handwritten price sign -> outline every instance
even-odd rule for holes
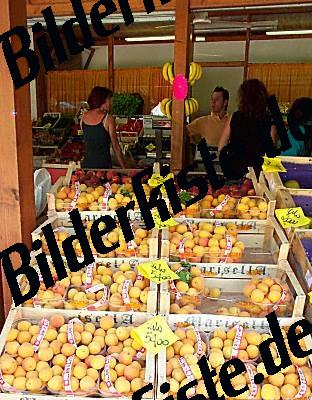
[[[304,226],[309,224],[310,223],[310,219],[304,215],[304,213],[301,207],[300,207],[295,208],[281,209],[275,211],[275,214],[278,220],[284,229],[285,228],[291,228],[291,227],[295,228]]]
[[[287,171],[282,164],[281,160],[278,158],[272,158],[264,157],[264,163],[262,167],[263,171],[268,173],[279,172],[285,172]]]
[[[138,272],[145,277],[150,280],[158,284],[171,280],[175,280],[180,278],[179,277],[178,275],[172,271],[166,262],[162,260],[157,260],[153,261],[144,263],[138,265]]]
[[[131,337],[139,343],[148,351],[154,354],[158,354],[162,350],[168,347],[180,339],[174,334],[164,319],[159,315],[148,321],[142,325],[132,330]]]
[[[172,218],[164,222],[161,218],[158,211],[157,210],[152,212],[153,219],[155,224],[155,228],[160,230],[168,227],[172,227],[178,225],[178,223]]]

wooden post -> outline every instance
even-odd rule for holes
[[[23,242],[31,248],[31,232],[35,227],[35,215],[32,150],[32,134],[29,84],[16,91],[2,52],[1,53],[0,71],[1,75],[0,86],[0,108],[2,113],[0,128],[0,144],[2,151],[0,159],[1,180],[0,201],[0,218],[1,222],[0,249],[3,250],[18,242]],[[19,25],[26,27],[26,2],[22,0],[1,0],[0,32],[6,32],[12,27]],[[2,294],[1,305],[7,315],[11,302],[11,294],[2,270]],[[22,74],[28,74],[28,65],[24,59],[20,59],[19,64]],[[11,259],[17,267],[20,263],[19,257]],[[16,40],[12,42],[14,47],[20,48],[20,44]]]
[[[251,28],[247,28],[246,35],[245,51],[244,70],[244,81],[248,79],[248,75],[249,59],[250,46],[251,32]],[[251,22],[251,17],[252,16],[248,15],[248,22]]]
[[[174,58],[174,75],[183,74],[187,79],[189,71],[189,59],[190,37],[190,0],[185,0],[184,2],[180,1],[176,3],[175,41]],[[182,168],[184,161],[184,152],[186,132],[185,119],[184,101],[180,101],[173,99],[172,124],[171,151],[171,170],[176,171]]]
[[[114,90],[115,83],[114,80],[114,39],[113,35],[110,35],[108,38],[108,71],[109,87],[113,92]]]

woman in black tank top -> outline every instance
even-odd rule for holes
[[[267,110],[267,105],[268,93],[263,83],[256,79],[243,82],[239,90],[239,100],[240,98],[239,110],[230,117],[227,125],[220,139],[219,145],[220,157],[219,157],[222,170],[227,179],[239,179],[248,173],[248,167],[253,167],[257,175],[261,173],[265,153],[269,157],[274,157],[278,154],[276,149],[277,133],[276,127],[272,123],[271,119]]]
[[[95,87],[92,91],[88,99],[90,110],[83,115],[81,122],[81,124],[84,135],[86,150],[84,159],[82,163],[82,167],[88,169],[112,169],[112,161],[110,151],[110,147],[112,146],[120,166],[124,169],[125,165],[121,150],[117,138],[115,128],[115,121],[113,117],[109,115],[113,93],[108,89],[101,87]]]

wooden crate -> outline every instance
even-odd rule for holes
[[[284,184],[279,173],[262,173],[259,182],[264,183],[267,185],[273,196],[275,198],[278,189],[287,189]],[[295,166],[301,167],[305,166],[310,175],[312,172],[312,158],[304,157],[279,157],[287,170],[287,164],[291,164]],[[297,191],[302,191],[308,192],[312,187],[307,189],[293,189],[295,193]]]
[[[57,215],[53,217],[49,218],[41,225],[37,229],[32,232],[32,241],[40,240],[43,235],[42,228],[47,225],[51,224],[54,231],[55,229],[64,230],[71,235],[75,234],[74,228],[68,225],[68,220],[59,218]],[[138,258],[134,255],[129,257],[132,259],[135,259],[140,262],[146,261],[149,259],[154,259],[158,257],[158,230],[154,229],[151,232],[151,237],[149,245],[149,253],[148,257],[144,258]],[[108,258],[97,256],[95,256],[96,260],[105,262],[110,259]],[[133,222],[132,226],[138,226],[144,228],[144,224],[134,223]],[[78,257],[79,262],[83,260],[82,257]],[[50,256],[47,256],[48,260],[52,260]],[[110,260],[114,263],[115,258]],[[124,256],[119,258],[125,258]]]
[[[68,211],[56,211],[55,206],[56,198],[56,194],[61,187],[71,185],[71,177],[75,170],[79,169],[78,164],[72,163],[68,168],[67,172],[65,177],[60,177],[52,188],[50,193],[47,194],[48,210],[48,216],[52,217],[56,215],[60,218],[69,220]],[[93,221],[104,215],[116,216],[115,211],[106,210],[100,211],[80,211],[80,214],[83,221]],[[141,212],[139,208],[137,209],[128,211],[128,216],[131,221],[141,221],[142,219]],[[127,175],[134,170],[122,169],[113,170],[99,170],[104,172],[113,171],[117,173],[125,174]],[[159,164],[155,162],[153,169],[155,173],[159,172]],[[138,173],[143,170],[137,170]]]
[[[164,400],[169,394],[162,394],[160,390],[160,386],[167,381],[166,372],[166,351],[164,350],[158,354],[157,361],[157,385],[156,400]],[[226,327],[217,323],[220,321],[214,321],[218,324],[204,327],[200,326],[194,326],[198,328],[200,332],[204,332],[208,335],[215,330],[219,328],[228,328]],[[260,333],[265,333],[270,334],[269,326],[267,325],[261,327],[249,327],[255,329]],[[297,321],[293,319],[288,321],[280,321],[280,327],[287,327]],[[306,336],[304,339],[307,349],[312,348],[312,340],[310,336]],[[312,356],[309,356],[308,364],[312,369]],[[171,329],[174,329],[174,324],[171,324],[168,320]],[[229,325],[228,327],[229,329],[234,325]]]
[[[197,320],[196,323],[206,327],[214,321],[223,321],[223,324],[230,324],[237,320],[248,324],[248,326],[260,326],[265,322],[265,317],[246,317],[219,315],[210,310],[222,307],[228,307],[236,306],[236,303],[232,300],[235,296],[240,295],[240,301],[243,301],[242,293],[245,285],[254,277],[262,279],[267,276],[274,278],[279,278],[283,277],[289,288],[293,301],[293,306],[291,311],[291,315],[278,317],[281,320],[303,317],[306,296],[288,262],[286,261],[280,261],[278,267],[271,265],[262,266],[260,270],[256,265],[237,268],[232,265],[230,269],[226,266],[221,266],[220,269],[213,274],[209,270],[209,266],[200,266],[205,280],[205,287],[210,288],[217,288],[221,289],[223,293],[227,293],[226,299],[222,301],[222,292],[220,300],[212,300],[204,306],[209,312],[198,314],[170,314],[170,290],[167,283],[162,284],[160,290],[160,312],[164,315],[168,316],[168,320],[173,324],[185,321],[192,323]],[[206,273],[208,268],[208,276]]]
[[[119,326],[126,326],[133,325],[138,326],[154,316],[153,315],[143,314],[128,314],[121,315],[109,313],[99,315],[97,312],[84,312],[57,310],[58,314],[62,314],[65,319],[78,318],[85,322],[98,323],[103,315],[109,315],[113,316],[115,323]],[[48,319],[55,314],[55,310],[48,310],[38,309],[36,310],[24,308],[15,308],[10,311],[0,335],[0,354],[2,354],[4,350],[6,337],[12,326],[15,322],[22,319],[26,319],[39,322],[43,317]],[[74,397],[68,396],[61,396],[46,394],[18,393],[0,393],[0,399],[7,400],[40,400],[49,399],[53,400],[62,399],[69,399]],[[146,382],[151,382],[156,388],[156,360],[154,355],[148,352],[146,356],[146,373],[145,378]],[[144,395],[143,399],[154,399],[154,390]],[[80,400],[86,399],[86,397],[78,396],[74,396],[75,399]],[[106,400],[116,400],[116,397],[107,397]],[[99,396],[88,397],[88,399],[98,399]]]
[[[37,308],[52,309],[50,308],[59,309],[63,309],[67,310],[71,307],[66,308],[66,304],[68,300],[67,294],[70,289],[74,288],[78,289],[79,287],[74,285],[70,285],[65,291],[65,295],[63,296],[63,300],[55,300],[38,302]],[[147,309],[146,313],[151,314],[156,314],[157,310],[158,302],[158,285],[154,282],[150,281],[150,288],[148,292],[147,303]],[[125,263],[129,263],[131,267],[131,270],[135,270],[138,263],[138,259],[128,259],[130,258],[123,259],[108,259],[103,263],[96,263],[94,264],[104,265],[110,268],[114,272],[118,272],[120,265]],[[19,283],[22,288],[26,284],[26,280],[21,284],[21,277],[19,277]],[[32,308],[35,305],[23,304],[22,307]],[[100,314],[104,313],[107,311],[95,310]],[[31,266],[36,269],[39,267],[35,264]],[[111,293],[109,292],[107,300],[109,301]],[[78,312],[84,308],[80,307],[77,308]],[[140,311],[134,311],[138,314],[143,313]],[[86,270],[85,268],[81,272],[85,274]],[[120,311],[116,311],[117,314],[123,313]],[[131,309],[129,312],[130,313],[134,312]],[[144,262],[143,258],[141,262]],[[65,264],[67,268],[67,263],[65,263]],[[68,271],[69,275],[70,273],[69,269]],[[14,301],[13,306],[14,308]]]
[[[299,281],[306,292],[306,293],[312,290],[312,265],[309,259],[302,243],[302,240],[307,239],[312,241],[312,230],[297,230],[293,236],[293,239],[291,243],[290,260],[291,264],[296,275]]]
[[[238,262],[245,264],[273,264],[277,265],[280,260],[287,260],[290,245],[286,236],[274,217],[270,217],[267,221],[252,221],[255,225],[255,229],[238,229],[238,240],[243,242],[245,245],[245,250],[242,259]],[[162,258],[170,258],[169,249],[170,245],[169,240],[169,230],[165,228],[162,232]],[[215,225],[217,220],[196,219],[177,219],[178,222],[184,224],[206,222]],[[228,223],[241,224],[245,223],[240,220],[218,220],[217,223],[221,225],[227,225]]]

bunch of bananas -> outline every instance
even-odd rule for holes
[[[172,99],[168,98],[166,98],[162,100],[160,104],[161,112],[165,115],[170,119],[171,119],[172,115]]]
[[[199,80],[202,78],[203,72],[201,65],[198,64],[194,62],[193,61],[190,65],[189,80],[189,84],[192,86]]]
[[[174,64],[169,62],[167,62],[163,67],[163,76],[166,81],[170,82],[170,84],[173,84],[174,78]]]
[[[199,104],[197,99],[193,98],[188,98],[190,99],[185,99],[185,113],[186,117],[187,117],[195,113],[199,110]]]

